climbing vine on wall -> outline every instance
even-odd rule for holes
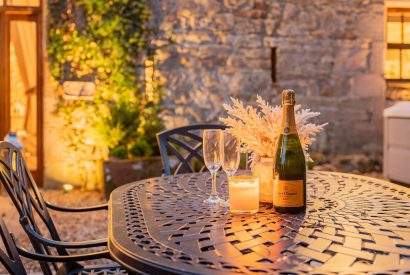
[[[149,82],[147,90],[147,70],[152,73],[154,64],[153,59],[155,50],[150,41],[155,30],[149,26],[150,14],[147,2],[143,0],[48,0],[49,15],[48,24],[48,53],[51,75],[57,82],[58,103],[56,113],[64,124],[64,140],[72,155],[73,161],[78,163],[83,159],[85,164],[92,154],[97,159],[112,156],[120,158],[129,158],[137,156],[148,156],[156,153],[156,145],[155,134],[163,128],[158,115],[160,110],[161,86],[153,74],[148,77]],[[81,81],[96,84],[92,99],[83,100],[81,96],[75,99],[65,97],[63,88],[66,81]],[[148,63],[153,68],[146,68]]]

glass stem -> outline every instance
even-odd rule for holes
[[[216,187],[216,172],[211,173],[212,175],[212,191],[211,195],[214,196],[218,195],[217,194]]]

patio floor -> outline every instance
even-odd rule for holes
[[[59,213],[54,211],[50,211],[59,233],[62,240],[72,241],[89,240],[104,238],[107,236],[107,211],[100,211],[85,213]],[[104,200],[98,192],[83,192],[76,190],[69,192],[65,192],[57,190],[47,190],[43,192],[45,199],[55,204],[67,206],[84,206],[104,203]],[[28,240],[19,223],[18,214],[4,190],[0,196],[0,212],[8,227],[9,231],[13,233],[21,246],[31,248]],[[40,267],[35,261],[27,260],[23,259],[23,263],[25,267],[30,274],[42,274]],[[86,262],[88,264],[102,263],[102,261],[110,262],[109,260],[94,261]],[[1,265],[0,266],[0,274],[7,274]],[[90,250],[78,250],[82,252],[92,251]]]
[[[59,213],[51,210],[51,214],[62,239],[72,241],[89,240],[103,238],[107,237],[107,211],[102,211],[83,213]],[[104,203],[105,199],[97,192],[83,192],[76,190],[70,192],[66,192],[59,190],[45,190],[43,193],[45,199],[55,204],[65,206],[84,206]],[[20,227],[18,220],[18,215],[4,191],[0,196],[0,215],[2,215],[6,222],[10,231],[14,233],[17,240],[24,247],[30,247],[27,237]],[[330,163],[325,163],[314,167],[313,170],[348,172],[383,179],[383,175],[379,172],[361,172],[358,163],[369,163],[361,158],[350,158],[346,162],[346,157]],[[27,270],[32,274],[42,274],[39,265],[33,261],[24,260],[23,262]],[[92,264],[105,262],[109,262],[109,260],[88,261],[86,264]],[[6,274],[4,270],[0,267],[0,274]],[[83,253],[88,250],[82,250]]]

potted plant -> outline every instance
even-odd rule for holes
[[[112,190],[121,185],[127,183],[141,179],[156,176],[160,176],[162,171],[162,166],[156,139],[156,134],[164,128],[159,118],[159,103],[151,102],[142,106],[138,100],[130,100],[126,97],[104,105],[109,110],[106,117],[102,117],[96,125],[96,129],[103,139],[109,150],[109,159],[104,162],[104,171],[105,191],[106,197],[110,194]]]

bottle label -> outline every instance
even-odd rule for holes
[[[300,207],[304,206],[304,180],[275,180],[274,184],[273,193],[273,205],[281,207]]]

